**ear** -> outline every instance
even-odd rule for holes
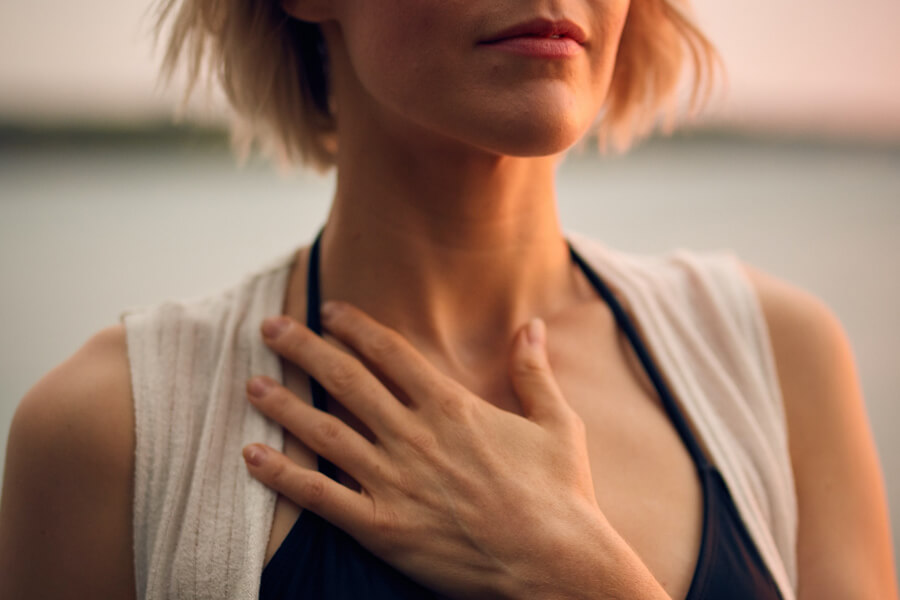
[[[299,20],[314,23],[320,23],[335,18],[335,13],[333,0],[281,0],[282,9],[289,15]]]

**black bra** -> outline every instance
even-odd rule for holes
[[[702,543],[687,600],[714,599],[743,600],[781,600],[781,595],[743,523],[719,471],[706,458],[633,325],[615,297],[596,273],[569,244],[571,257],[614,313],[617,322],[628,338],[657,391],[668,415],[695,463],[701,481],[704,500]],[[371,553],[342,531],[311,512],[304,510],[263,571],[259,596],[261,600],[357,600],[438,599],[437,594],[413,581]],[[307,326],[321,336],[319,270],[320,231],[310,251],[307,287]],[[313,400],[316,408],[327,411],[327,394],[319,383],[310,377]],[[335,480],[337,473],[335,466],[320,456],[318,460],[319,470]]]

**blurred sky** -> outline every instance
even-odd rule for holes
[[[725,59],[731,85],[729,95],[707,112],[705,122],[738,128],[800,133],[834,134],[900,140],[900,37],[896,33],[900,18],[899,0],[694,0],[699,23],[719,47]],[[169,119],[175,93],[156,93],[154,83],[158,61],[152,49],[148,1],[116,0],[10,0],[0,3],[0,119],[63,122],[70,120],[119,123],[148,119]]]

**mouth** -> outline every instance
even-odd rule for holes
[[[530,37],[534,38],[559,39],[567,38],[583,46],[587,41],[587,35],[579,25],[569,20],[552,20],[540,18],[518,24],[492,35],[488,39],[482,40],[479,44],[490,44],[514,38]]]

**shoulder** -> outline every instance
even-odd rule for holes
[[[808,460],[807,449],[819,439],[828,434],[828,422],[835,428],[850,413],[861,413],[863,409],[850,342],[840,322],[834,313],[820,298],[797,286],[742,261],[741,269],[757,297],[765,321],[786,415],[793,467],[797,476],[802,476]]]
[[[9,434],[2,506],[0,510],[0,571],[18,574],[15,578],[5,578],[4,586],[13,586],[4,597],[55,597],[66,595],[119,596],[133,592],[131,537],[131,513],[134,435],[130,379],[124,326],[116,325],[96,333],[78,351],[39,380],[20,401]]]
[[[9,444],[27,462],[40,461],[42,468],[62,471],[73,468],[85,471],[84,476],[93,478],[100,474],[128,475],[132,467],[133,425],[131,401],[131,387],[124,326],[114,325],[95,334],[69,358],[49,372],[30,389],[19,404],[12,423]]]
[[[743,263],[742,268],[758,297],[768,328],[786,413],[790,451],[799,507],[798,560],[800,598],[897,597],[883,477],[871,432],[850,341],[841,323],[833,311],[815,295],[750,265]]]
[[[856,379],[855,365],[850,341],[839,319],[828,305],[810,292],[746,263],[741,263],[742,270],[758,298],[767,327],[790,426],[796,439],[805,424],[806,411],[839,411],[862,403]],[[827,393],[839,389],[844,393]]]
[[[796,471],[801,472],[808,458],[805,450],[824,436],[834,434],[846,436],[848,425],[858,429],[866,427],[863,401],[850,341],[839,319],[828,305],[814,294],[751,265],[742,262],[742,270],[756,293],[766,322],[788,422],[792,459]],[[856,431],[857,436],[869,432]],[[830,426],[840,431],[829,431]]]
[[[90,444],[121,444],[124,433],[108,425],[129,424],[131,391],[125,327],[119,323],[93,334],[72,356],[50,371],[30,389],[19,405],[13,423],[16,428],[52,434],[53,440],[60,443],[73,439]]]
[[[836,363],[849,368],[852,362],[850,343],[841,323],[829,306],[818,297],[803,289],[742,261],[741,268],[756,293],[766,320],[781,376],[789,378],[800,368],[821,367]]]
[[[803,288],[749,264],[730,251],[704,252],[677,250],[659,257],[641,260],[643,270],[654,275],[668,294],[682,294],[697,314],[710,316],[719,311],[716,320],[727,322],[740,339],[756,362],[772,383],[772,407],[783,412],[787,449],[798,512],[796,547],[798,598],[897,597],[884,481],[871,431],[850,338],[835,312],[821,298]],[[706,330],[713,336],[721,328],[717,327]]]

